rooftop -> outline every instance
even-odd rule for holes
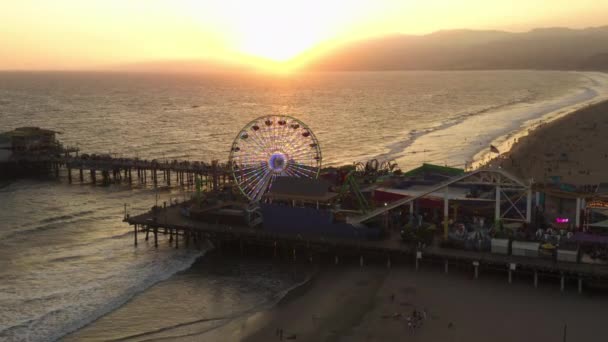
[[[322,179],[313,179],[294,177],[277,177],[272,184],[269,192],[264,196],[268,198],[282,200],[295,200],[327,202],[339,195],[333,192],[328,191],[330,184],[326,181]]]
[[[49,135],[53,135],[61,132],[55,131],[38,127],[19,127],[11,131],[0,133],[0,136],[9,137],[27,137],[32,136]]]

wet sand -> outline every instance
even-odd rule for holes
[[[533,178],[536,182],[550,181],[552,177],[560,177],[560,182],[579,185],[608,182],[608,117],[608,100],[581,109],[555,121],[541,125],[530,132],[527,136],[520,138],[510,151],[491,161],[490,165],[500,166],[523,179]]]
[[[548,341],[562,341],[566,324],[566,341],[606,341],[604,317],[608,314],[608,297],[588,294],[578,295],[574,284],[569,284],[565,293],[561,293],[556,280],[542,280],[537,290],[532,285],[532,277],[528,275],[517,276],[510,286],[501,274],[481,274],[480,279],[472,280],[472,272],[456,271],[446,275],[439,268],[423,269],[417,272],[405,264],[388,269],[378,266],[327,271],[320,273],[305,293],[262,314],[263,318],[258,320],[258,330],[249,327],[249,336],[244,341],[280,341],[276,329],[284,329],[283,340],[310,341]],[[414,330],[408,327],[406,317],[411,315],[414,309],[427,312],[419,327]]]

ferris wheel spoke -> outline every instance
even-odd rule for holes
[[[289,176],[292,177],[300,177],[300,175],[293,170],[294,169],[288,168],[283,171]]]
[[[260,180],[256,186],[253,190],[253,192],[252,197],[259,200],[268,188],[272,179],[273,176],[271,171],[269,170],[268,172],[264,174],[264,176],[260,178]]]
[[[241,178],[245,179],[241,182],[241,186],[246,187],[250,185],[250,184],[255,183],[256,180],[267,171],[266,168],[261,167],[251,172],[247,175]]]
[[[259,173],[263,171],[263,167],[259,166],[252,168],[246,172],[241,174],[242,176],[246,178]]]
[[[293,168],[301,171],[304,172],[312,174],[316,173],[316,171],[312,168],[302,164],[294,163],[292,166]]]
[[[290,171],[294,177],[303,178],[308,178],[312,177],[310,175],[300,171],[294,168],[290,169]]]
[[[263,169],[259,169],[257,172],[250,175],[245,178],[245,182],[244,180],[241,185],[246,188],[254,186],[260,178],[264,176],[266,174],[267,170]]]
[[[292,156],[305,156],[309,155],[309,156],[313,157],[316,155],[315,150],[312,150],[309,146],[308,148],[304,147],[297,149],[292,149],[291,157]]]
[[[258,151],[265,151],[268,149],[267,144],[267,142],[262,139],[261,135],[257,134],[252,134],[251,136],[253,140],[252,141],[256,143],[259,149]]]
[[[270,131],[272,128],[272,126],[266,126],[265,122],[264,121],[262,129],[261,127],[259,131],[260,132],[260,136],[265,143],[266,150],[273,150],[274,147]],[[271,120],[273,123],[274,124],[274,120]]]
[[[315,173],[310,171],[310,170],[305,169],[296,167],[295,166],[291,168],[291,170],[301,176],[310,177],[314,177]]]

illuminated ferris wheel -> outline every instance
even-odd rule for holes
[[[233,141],[229,159],[234,179],[242,193],[250,200],[260,200],[264,194],[272,185],[274,179],[279,176],[317,178],[321,167],[322,157],[319,143],[312,131],[302,122],[290,116],[271,115],[257,118],[246,125]]]

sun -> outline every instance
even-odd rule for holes
[[[319,7],[314,4],[303,2],[281,1],[253,1],[242,3],[239,11],[233,14],[232,26],[236,32],[236,48],[243,53],[277,62],[285,62],[313,47],[322,40],[335,33],[334,27],[326,19],[326,14],[320,13]]]
[[[284,63],[313,48],[320,43],[340,35],[347,25],[349,20],[353,20],[353,12],[357,7],[352,4],[357,2],[311,0],[303,1],[268,0],[246,1],[237,1],[225,0],[212,9],[218,16],[217,20],[222,27],[222,31],[226,39],[233,45],[233,49],[244,55],[268,60],[273,62]]]

